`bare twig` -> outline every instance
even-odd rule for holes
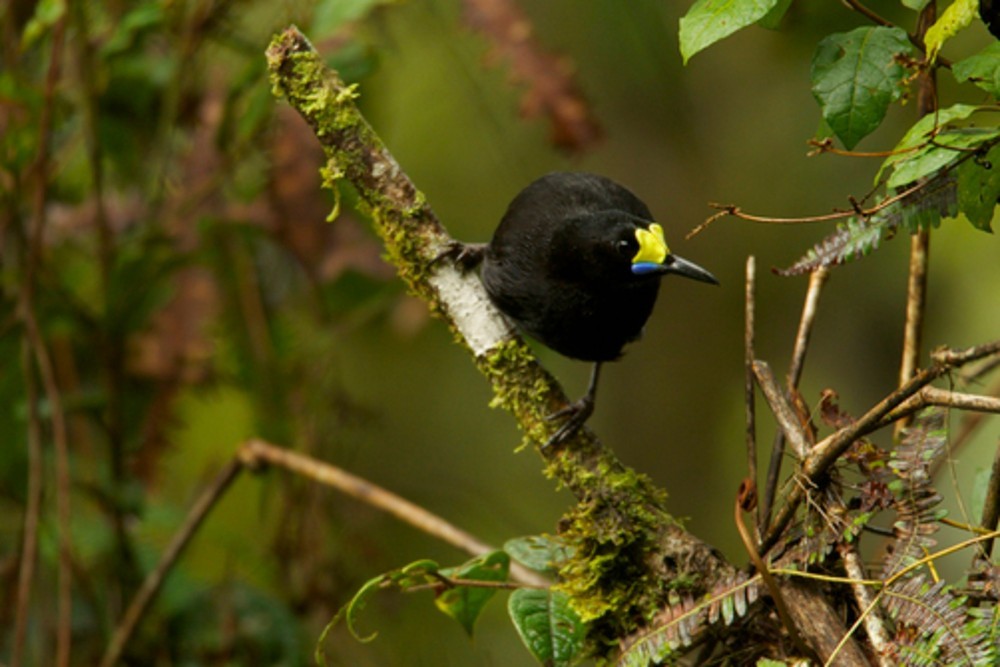
[[[792,356],[786,380],[787,395],[792,396],[796,392],[804,366],[804,361],[815,320],[820,293],[829,275],[829,267],[820,267],[811,273],[794,345]],[[778,480],[784,455],[785,436],[782,429],[775,434],[769,465],[761,512],[762,522],[761,531],[766,530],[777,489]]]
[[[755,400],[753,362],[755,357],[755,259],[752,254],[747,258],[746,267],[744,358],[746,446],[748,476],[756,488],[758,478],[757,471],[756,431],[755,422]],[[764,526],[762,522],[767,515],[758,504],[754,504],[756,540],[759,541],[760,533]]]
[[[117,663],[132,634],[160,589],[165,579],[204,520],[244,467],[239,458],[234,458],[218,473],[213,481],[202,493],[196,501],[153,570],[149,573],[136,593],[114,631],[100,663],[101,667],[111,667]]]
[[[903,386],[912,378],[919,363],[926,296],[929,241],[929,233],[924,229],[911,236],[910,261],[902,357],[899,376],[899,385]],[[901,419],[896,426],[896,436],[908,423],[908,419]]]
[[[64,15],[53,25],[51,54],[47,72],[39,121],[37,154],[31,168],[35,180],[24,276],[20,297],[20,315],[24,325],[25,339],[37,366],[46,396],[50,403],[56,466],[56,504],[58,532],[58,551],[56,653],[55,664],[59,667],[68,667],[71,658],[72,582],[70,547],[70,482],[67,435],[61,399],[48,353],[38,328],[34,307],[34,297],[37,275],[44,241],[46,206],[48,187],[52,121],[54,110],[55,89],[61,75],[60,68],[65,40],[66,19]],[[32,371],[30,362],[26,367],[26,373],[30,375]],[[28,439],[39,436],[37,432]],[[24,584],[30,588],[30,580]]]
[[[891,393],[867,411],[860,419],[828,436],[814,447],[801,466],[800,474],[805,477],[804,483],[794,485],[762,541],[762,550],[770,549],[788,524],[805,495],[807,489],[823,475],[851,445],[856,439],[882,427],[883,418],[921,389],[948,372],[965,364],[1000,354],[1000,340],[961,350],[941,349],[932,353],[932,366],[917,373],[907,384]]]
[[[810,655],[814,652],[805,644],[789,612],[782,593],[778,585],[766,564],[756,550],[756,542],[744,523],[742,516],[743,511],[749,511],[756,506],[756,488],[752,481],[748,479],[741,484],[734,503],[734,521],[742,542],[755,568],[762,578],[769,591],[782,624],[785,628],[797,649],[804,655]]]
[[[259,440],[251,440],[242,447],[238,455],[243,464],[252,469],[268,464],[280,467],[332,488],[375,507],[420,530],[474,556],[478,556],[496,549],[425,509],[385,489],[335,466],[287,449],[275,446]],[[537,585],[548,585],[548,581],[539,575],[516,564],[512,564],[511,571],[512,576],[522,582]]]
[[[790,217],[763,216],[746,213],[738,205],[730,204],[709,203],[709,207],[720,210],[690,231],[684,238],[689,239],[700,233],[712,223],[723,217],[732,216],[747,221],[765,224],[790,225],[818,223],[845,219],[853,216],[870,217],[882,210],[908,197],[932,183],[935,179],[928,179],[917,183],[904,190],[884,199],[867,209],[859,209],[855,206],[848,210],[838,211],[826,214],[812,216]],[[955,168],[961,161],[956,161],[947,168]],[[963,159],[968,159],[972,154]]]
[[[828,279],[830,271],[828,267],[819,267],[810,274],[810,279],[796,336],[791,363],[786,380],[788,391],[792,392],[798,386],[804,365],[804,361],[817,311],[818,302],[823,287]]]
[[[1000,440],[998,440],[990,477],[987,487],[987,491],[982,510],[980,524],[982,529],[989,531],[996,531],[1000,522]],[[991,556],[994,540],[990,539],[982,543],[982,556],[985,560],[989,560]]]
[[[861,14],[877,25],[885,27],[894,27],[893,23],[885,19],[873,11],[863,5],[857,0],[841,0],[842,3],[850,9]]]
[[[911,416],[926,407],[931,406],[947,407],[981,413],[1000,413],[1000,398],[996,397],[971,394],[946,390],[931,386],[925,386],[883,418],[880,422],[878,428]]]
[[[38,395],[36,381],[31,358],[30,344],[25,340],[23,346],[22,361],[28,413],[27,434],[28,458],[28,474],[27,493],[18,580],[14,635],[10,658],[12,667],[19,667],[28,623],[28,614],[37,553],[38,537],[38,525],[41,501],[42,481],[42,443],[41,424],[38,413]]]
[[[753,363],[753,371],[756,378],[780,427],[799,458],[804,459],[808,456],[810,449],[810,440],[802,426],[794,410],[788,402],[767,363],[756,359]]]
[[[871,609],[873,611],[863,616],[863,624],[869,640],[876,654],[877,663],[881,667],[891,667],[896,663],[892,660],[893,654],[893,643],[888,634],[884,619],[874,604],[875,597],[869,587],[861,583],[866,580],[866,575],[862,561],[854,543],[839,541],[837,547],[846,572],[851,581],[850,585],[859,610]]]

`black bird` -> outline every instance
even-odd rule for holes
[[[602,363],[620,358],[624,345],[639,338],[657,297],[661,276],[671,273],[718,285],[718,281],[706,270],[671,253],[647,206],[628,189],[605,177],[593,174],[558,172],[541,177],[524,188],[510,204],[490,243],[458,245],[451,253],[466,270],[481,263],[481,277],[491,301],[526,333],[566,357],[595,362],[586,395],[548,417],[567,419],[544,446],[561,443],[574,434],[593,413],[598,378]]]

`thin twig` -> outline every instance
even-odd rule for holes
[[[795,412],[787,400],[767,363],[756,359],[753,363],[753,371],[756,378],[780,427],[799,458],[804,459],[808,456],[811,448],[810,441]]]
[[[213,481],[200,495],[188,513],[180,527],[163,553],[155,568],[147,575],[139,589],[134,596],[114,632],[100,663],[101,667],[111,667],[117,663],[132,634],[160,589],[168,573],[173,567],[204,520],[242,470],[243,465],[239,458],[234,458],[218,473]]]
[[[755,492],[755,487],[752,480],[745,480],[741,485],[734,502],[734,521],[742,542],[755,568],[762,578],[769,591],[782,624],[787,631],[792,642],[803,655],[810,655],[814,653],[803,640],[788,610],[785,600],[777,583],[771,574],[766,564],[756,550],[756,542],[743,521],[742,513],[756,505]]]
[[[870,589],[860,582],[866,579],[863,563],[859,554],[853,543],[841,541],[837,547],[847,575],[852,581],[850,585],[859,609],[872,609],[872,612],[864,616],[863,624],[873,649],[880,667],[892,667],[893,643],[887,633],[884,619],[873,604],[875,597]]]
[[[929,184],[933,183],[935,179],[928,179],[917,183],[904,190],[882,200],[869,208],[860,210],[855,206],[848,210],[838,211],[826,214],[812,216],[790,217],[763,216],[746,213],[737,205],[731,204],[708,203],[711,208],[719,209],[719,213],[714,214],[686,234],[685,239],[689,239],[699,234],[712,223],[723,217],[731,216],[755,223],[785,225],[807,224],[840,220],[854,216],[867,218],[915,193]],[[961,159],[945,168],[946,171],[957,167]],[[970,154],[961,160],[967,159],[975,154]]]
[[[980,524],[982,529],[989,531],[996,531],[1000,522],[1000,438],[998,440],[990,477],[987,487],[987,491],[982,510]],[[994,540],[992,538],[982,543],[982,558],[988,562],[991,557]]]
[[[913,376],[919,363],[926,298],[928,258],[930,236],[927,230],[922,230],[911,236],[909,274],[907,292],[906,314],[902,354],[899,376],[899,385],[903,387]],[[909,419],[901,419],[896,426],[896,435],[899,436],[901,429],[908,425]]]
[[[71,659],[72,583],[70,548],[70,483],[67,436],[60,395],[46,347],[38,328],[34,307],[34,294],[44,240],[52,126],[54,110],[55,90],[61,75],[61,65],[65,40],[66,18],[64,14],[53,26],[50,60],[47,72],[39,121],[37,154],[31,168],[35,181],[23,283],[20,298],[20,313],[24,326],[25,336],[41,378],[43,389],[50,403],[56,466],[56,504],[58,536],[57,613],[55,666],[68,667]],[[26,372],[31,373],[30,363]]]
[[[258,440],[251,440],[242,446],[238,455],[243,464],[252,469],[268,464],[280,467],[332,488],[384,511],[413,527],[472,555],[477,556],[492,552],[495,548],[425,509],[383,488],[333,465],[287,449]],[[516,564],[512,564],[511,576],[524,583],[545,585],[549,583],[545,578]]]
[[[884,417],[880,422],[878,428],[911,416],[926,407],[931,406],[947,407],[981,413],[1000,413],[1000,398],[952,391],[930,386],[925,386]]]
[[[819,297],[829,275],[829,267],[819,267],[810,274],[810,279],[801,314],[788,373],[786,377],[786,391],[788,396],[795,395],[804,366],[804,361],[816,316]],[[762,522],[761,532],[766,531],[777,488],[779,475],[784,457],[785,435],[780,429],[775,435],[773,442],[761,512]]]
[[[756,487],[758,478],[757,471],[756,429],[755,422],[755,400],[753,362],[755,357],[755,258],[751,254],[747,259],[746,267],[744,356],[744,375],[746,446],[748,477]],[[767,510],[756,505],[754,523],[756,532],[755,539],[759,542],[760,534],[765,527],[762,523],[767,515]]]
[[[764,552],[771,548],[790,521],[810,486],[818,480],[857,439],[880,428],[884,417],[918,391],[946,373],[965,364],[1000,354],[1000,340],[961,350],[941,349],[932,354],[932,366],[917,373],[907,384],[888,395],[867,411],[860,419],[836,431],[814,446],[801,467],[800,473],[806,480],[793,486],[774,521],[763,538],[761,547]]]
[[[38,327],[34,312],[29,306],[23,314],[27,339],[33,352],[45,395],[50,407],[53,440],[55,451],[56,485],[56,505],[58,532],[58,600],[57,653],[56,666],[68,667],[70,663],[72,619],[72,581],[70,479],[68,434],[61,395],[49,353]]]
[[[25,636],[28,624],[28,614],[37,553],[39,516],[40,512],[42,484],[42,443],[41,424],[38,413],[38,394],[31,356],[30,343],[25,339],[23,343],[22,361],[28,414],[27,430],[28,466],[27,494],[18,578],[14,636],[10,659],[12,667],[20,667]]]
[[[796,336],[792,358],[786,381],[789,393],[798,387],[804,365],[804,361],[817,311],[818,302],[823,287],[828,279],[830,271],[826,266],[818,268],[811,273],[808,287]]]

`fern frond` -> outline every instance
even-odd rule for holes
[[[894,495],[894,506],[897,516],[894,528],[896,539],[888,546],[888,554],[883,566],[883,577],[888,578],[924,556],[937,542],[932,536],[938,529],[938,520],[943,514],[938,508],[942,498],[933,486],[930,471],[935,461],[944,454],[947,440],[943,410],[931,409],[922,413],[910,428],[905,430],[902,441],[893,453],[888,463],[893,479],[888,484]]]
[[[853,216],[837,226],[835,231],[811,249],[789,268],[774,270],[778,275],[787,276],[809,273],[817,268],[843,264],[867,255],[878,248],[882,240],[888,238],[901,227],[911,233],[938,225],[942,217],[955,217],[958,211],[957,180],[951,171],[943,171],[908,195],[868,216]]]
[[[726,627],[745,615],[750,607],[758,598],[762,584],[759,575],[750,577],[739,571],[731,580],[718,584],[699,601],[689,596],[679,597],[655,616],[648,628],[623,640],[619,657],[616,664],[620,667],[645,667],[651,664],[657,664],[667,659],[676,651],[692,644],[693,638],[702,632],[706,626],[717,625],[721,620]]]
[[[892,586],[887,592],[885,607],[897,625],[896,640],[902,665],[929,666],[944,664],[957,666],[964,665],[971,667],[997,664],[998,651],[995,639],[988,626],[990,619],[983,614],[971,614],[966,605],[966,598],[955,595],[943,580],[932,585],[924,574],[918,574]]]

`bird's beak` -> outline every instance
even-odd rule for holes
[[[696,264],[672,254],[667,256],[662,264],[655,268],[653,272],[662,274],[673,273],[695,280],[717,285],[719,284],[718,280],[708,271]],[[633,265],[633,272],[636,270]]]
[[[709,272],[696,264],[670,253],[664,238],[662,227],[654,222],[646,229],[640,228],[636,230],[636,236],[640,249],[632,260],[632,272],[636,275],[662,274],[673,273],[696,280],[713,284],[718,284],[718,280]]]

